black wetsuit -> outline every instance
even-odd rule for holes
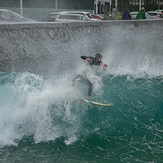
[[[86,78],[81,75],[78,75],[74,78],[73,83],[74,83],[77,78],[81,78],[82,80],[82,78],[88,80],[89,83],[88,96],[90,96],[92,92],[92,83]]]
[[[99,65],[103,62],[99,61],[99,57],[95,57],[87,56],[81,56],[81,58],[86,60],[86,58],[88,58],[92,60],[88,62],[90,63],[88,64],[93,65]]]
[[[98,65],[98,66],[103,62],[99,61],[99,58],[102,58],[102,55],[98,53],[94,56],[96,57],[86,56],[81,56],[81,58],[86,60],[86,58],[89,58],[91,60],[89,61],[88,59],[89,64],[89,65],[93,66],[91,65]],[[77,75],[74,79],[73,81],[74,83],[77,78],[81,78],[82,79],[83,78],[87,80],[88,80],[89,83],[88,96],[90,96],[92,92],[92,83],[86,78],[81,75]]]

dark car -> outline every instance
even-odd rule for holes
[[[24,22],[29,21],[33,21],[33,20],[25,18],[18,14],[10,10],[2,9],[0,9],[0,21],[1,23],[10,22],[19,22],[26,21]]]

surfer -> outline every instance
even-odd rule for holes
[[[82,59],[89,61],[89,65],[93,66],[94,65],[100,66],[102,62],[102,58],[103,56],[99,53],[98,53],[94,56],[96,57],[86,56],[81,56]],[[78,75],[74,78],[73,83],[74,83],[77,78],[83,78],[87,80],[88,80],[89,85],[88,94],[88,99],[90,102],[90,96],[92,92],[92,83],[86,78],[81,75]],[[103,66],[104,70],[108,65],[106,64],[104,64]]]
[[[96,57],[86,56],[81,56],[82,59],[89,61],[89,64],[92,65],[100,65],[102,62],[102,58],[103,56],[99,53],[98,53],[94,56]],[[103,68],[105,68],[109,65],[105,64],[104,63]]]
[[[89,63],[89,65],[94,66],[92,65],[100,66],[102,63],[102,57],[103,57],[100,53],[96,53],[98,54],[95,54],[95,57],[87,56],[81,56],[81,58],[88,61]],[[88,95],[88,99],[90,102],[90,97],[92,90],[92,83],[87,79],[89,83]],[[103,66],[104,70],[108,65],[106,64],[104,64]]]

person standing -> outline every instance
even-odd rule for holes
[[[122,19],[123,20],[130,20],[131,18],[131,16],[129,12],[128,13],[128,9],[127,8],[123,14]]]
[[[117,20],[117,10],[118,9],[114,8],[112,10],[112,15],[111,15],[113,20]]]
[[[111,20],[111,18],[108,11],[105,11],[104,16],[104,20]]]
[[[117,20],[122,20],[122,16],[120,12],[118,12],[117,15]]]
[[[136,19],[146,19],[145,8],[143,6],[142,8],[138,13],[136,17]]]

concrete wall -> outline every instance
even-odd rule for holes
[[[117,57],[124,55],[128,55],[128,57],[133,54],[137,55],[139,53],[143,54],[145,52],[154,55],[158,53],[160,54],[163,53],[162,43],[163,41],[163,35],[162,31],[163,21],[161,20],[153,20],[143,21],[112,21],[71,23],[38,23],[14,24],[0,24],[0,72],[23,72],[27,71],[38,74],[50,74],[54,72],[57,73],[61,73],[68,69],[71,71],[76,66],[80,64],[80,55],[94,55],[96,52],[105,53],[105,56],[110,55],[117,55]]]

